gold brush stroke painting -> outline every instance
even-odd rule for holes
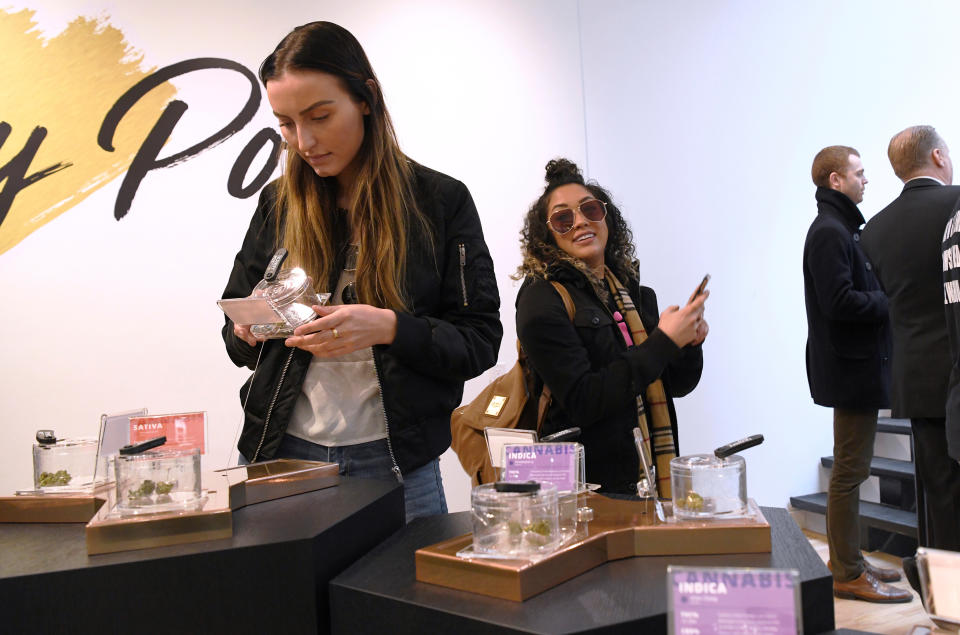
[[[140,145],[176,91],[169,83],[158,86],[137,103],[123,119],[114,138],[115,152],[106,152],[97,145],[97,135],[104,116],[116,100],[129,88],[154,70],[141,68],[142,58],[126,41],[122,32],[102,18],[94,19],[79,17],[73,20],[62,33],[46,40],[40,32],[32,10],[11,12],[0,9],[0,45],[3,61],[0,65],[0,121],[8,123],[13,129],[0,150],[0,166],[5,165],[19,153],[36,127],[46,128],[47,133],[27,171],[27,176],[55,166],[60,169],[19,191],[0,227],[0,254],[5,253],[31,233],[79,203],[127,169]],[[102,213],[112,215],[112,210],[106,209]]]

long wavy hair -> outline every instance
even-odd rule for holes
[[[608,231],[608,238],[604,253],[604,262],[622,282],[639,277],[634,263],[636,259],[632,233],[619,209],[614,203],[608,191],[594,181],[586,182],[576,164],[566,158],[557,158],[548,162],[545,167],[546,186],[542,194],[531,206],[526,215],[521,233],[521,243],[522,263],[512,277],[517,280],[528,276],[549,279],[553,268],[560,263],[567,263],[583,273],[600,296],[605,298],[607,294],[606,285],[586,265],[583,261],[568,254],[557,246],[554,234],[547,224],[548,203],[551,195],[555,189],[563,185],[576,184],[583,186],[593,196],[606,204],[607,214],[605,220]]]
[[[414,198],[412,162],[402,153],[375,74],[361,45],[349,31],[331,22],[314,22],[294,28],[259,67],[259,78],[264,85],[291,70],[319,71],[338,77],[354,100],[369,106],[370,114],[364,116],[364,138],[358,151],[359,167],[347,213],[350,227],[360,241],[356,274],[356,290],[360,303],[400,310],[406,309],[404,278],[408,252],[408,230],[412,223],[428,236],[432,233],[429,222],[419,209]],[[291,264],[302,267],[314,280],[318,291],[332,291],[326,287],[337,283],[334,268],[337,257],[351,238],[343,223],[337,223],[338,184],[334,177],[319,177],[296,152],[287,149],[279,182],[277,208],[286,212],[277,215],[278,243],[288,250]]]

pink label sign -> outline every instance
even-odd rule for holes
[[[162,449],[191,450],[198,447],[202,455],[205,451],[206,412],[192,412],[175,414],[138,417],[130,417],[130,443],[134,444],[161,436],[166,436],[167,440]]]

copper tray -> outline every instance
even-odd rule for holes
[[[235,510],[248,505],[334,486],[339,483],[339,466],[335,463],[288,459],[277,459],[265,462],[233,467],[216,471],[228,482],[230,508]]]
[[[93,517],[108,498],[108,494],[98,489],[90,493],[54,494],[29,494],[6,497],[0,497],[0,523],[85,523]]]
[[[465,559],[455,555],[472,544],[472,533],[416,550],[416,580],[513,601],[525,600],[608,561],[635,556],[689,555],[735,553],[767,553],[771,551],[770,526],[753,500],[749,501],[750,509],[747,517],[704,521],[671,520],[665,523],[657,520],[652,501],[618,500],[588,493],[585,504],[594,509],[594,520],[567,545],[556,552],[537,561],[477,558]]]
[[[202,475],[204,490],[203,499],[192,509],[137,515],[124,515],[115,507],[115,491],[110,493],[110,499],[86,525],[86,545],[88,555],[172,545],[232,537],[232,514],[229,504],[229,494],[228,481],[218,474],[211,473]]]
[[[193,509],[138,515],[122,515],[114,506],[115,493],[111,490],[109,500],[86,526],[87,553],[91,555],[227,538],[232,537],[232,511],[248,505],[334,486],[339,483],[339,468],[337,464],[321,462],[281,459],[232,468],[203,474],[204,500]]]

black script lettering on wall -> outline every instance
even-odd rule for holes
[[[214,134],[182,151],[166,157],[159,156],[163,146],[188,107],[186,102],[174,99],[165,108],[137,152],[124,177],[114,208],[114,216],[118,220],[127,215],[140,183],[150,171],[173,166],[217,145],[242,129],[253,117],[259,107],[260,93],[257,79],[249,69],[234,61],[218,58],[197,58],[180,62],[163,68],[139,81],[122,95],[104,117],[97,138],[98,146],[109,152],[114,152],[113,139],[118,126],[130,109],[154,88],[176,77],[195,71],[217,69],[240,73],[250,82],[250,93],[246,103],[236,117]],[[259,132],[240,154],[228,178],[228,192],[239,199],[249,197],[267,181],[276,164],[280,143],[279,136],[275,131]],[[270,152],[267,163],[247,188],[242,185],[243,176],[261,147],[268,142],[274,144],[274,151]]]
[[[281,135],[271,128],[264,128],[259,131],[243,149],[238,156],[229,175],[227,185],[228,193],[237,198],[248,198],[258,191],[267,182],[277,163],[282,146]],[[243,178],[249,169],[250,165],[261,149],[267,142],[272,145],[268,160],[248,186],[243,187]]]
[[[14,158],[0,168],[0,181],[3,185],[0,191],[0,226],[4,221],[16,195],[26,187],[71,165],[70,163],[60,162],[37,171],[28,176],[27,173],[40,145],[47,134],[46,128],[37,125],[33,130],[23,148]],[[6,122],[0,122],[0,149],[4,145],[12,130],[12,126]]]

